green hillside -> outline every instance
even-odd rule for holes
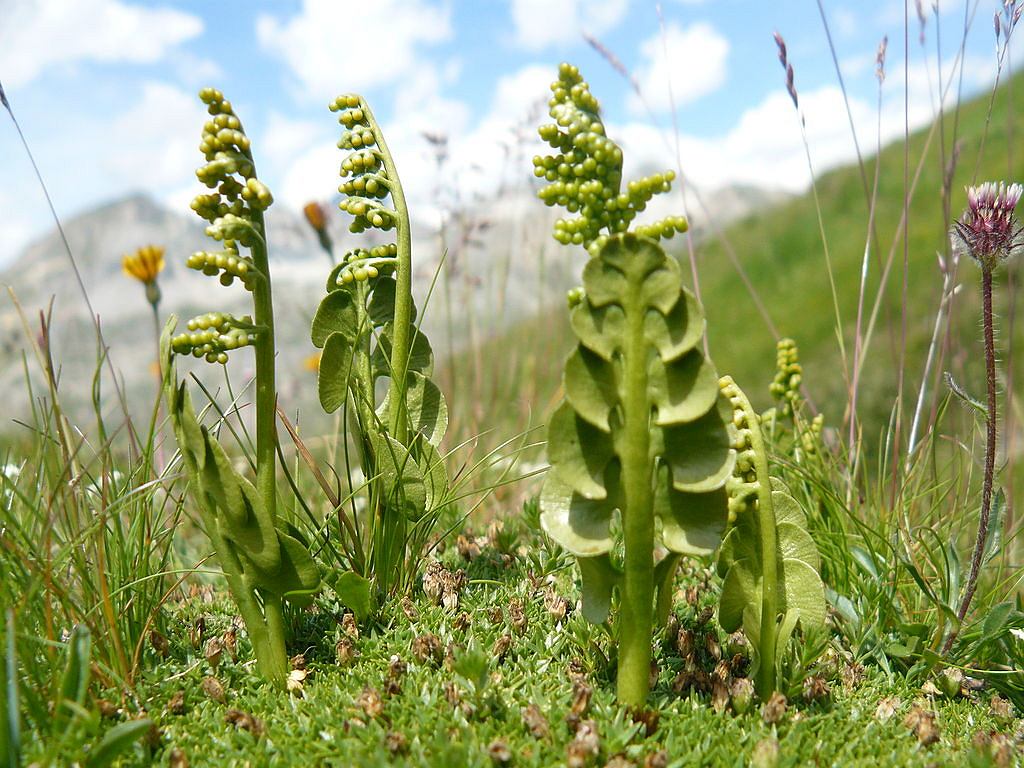
[[[1024,180],[1024,151],[1010,152],[1011,104],[1024,104],[1024,75],[1018,75],[998,91],[982,152],[990,93],[963,102],[958,114],[946,114],[943,137],[936,125],[911,135],[909,161],[911,179],[921,166],[910,207],[905,416],[909,425],[943,286],[935,252],[946,252],[947,234],[941,194],[943,173],[956,135],[958,160],[952,186],[951,214],[958,217],[966,200],[965,187],[974,180]],[[794,337],[800,346],[808,394],[832,427],[841,425],[847,397],[830,288],[813,195],[809,192],[735,223],[723,232],[767,308],[780,335]],[[525,323],[455,361],[452,369],[463,388],[473,389],[478,411],[492,414],[494,434],[510,434],[547,415],[539,411],[556,401],[563,357],[573,344],[566,313],[558,308]],[[868,454],[874,455],[896,400],[900,352],[903,240],[894,240],[902,212],[904,153],[902,140],[882,150],[876,211],[877,248],[873,244],[865,302],[865,328],[885,262],[893,250],[892,268],[861,378],[858,410]],[[708,237],[696,246],[712,356],[719,371],[732,374],[760,408],[769,406],[767,387],[775,371],[775,340],[755,306],[719,238]],[[831,256],[848,358],[852,362],[858,290],[869,211],[858,167],[854,164],[822,174],[817,184]],[[947,369],[974,394],[984,393],[980,313],[979,270],[966,260],[957,270],[962,289],[955,299],[947,357],[934,367],[929,393],[946,393],[940,377]],[[1007,283],[1019,284],[1019,263],[1011,263],[999,274],[995,300],[1003,370],[1014,369],[1014,379],[1002,382],[1019,392],[1024,370],[1021,355],[1006,352],[1012,310],[1015,347],[1020,350],[1024,332]],[[869,185],[874,179],[876,158],[864,159]],[[687,259],[681,237],[672,244],[682,261]],[[479,423],[477,429],[457,430],[464,438],[479,433]],[[1021,406],[1017,397],[1015,405],[1019,433]],[[954,409],[953,417],[970,418],[962,409]],[[1018,435],[1013,442],[1018,452],[1024,441]],[[564,259],[579,257],[565,248]]]
[[[1014,113],[1019,113],[1024,76],[1018,75],[998,91],[985,137],[989,92],[962,104],[957,114],[947,114],[942,127],[920,129],[909,138],[909,164],[911,180],[920,164],[920,174],[910,203],[907,284],[907,401],[912,409],[943,285],[935,253],[946,253],[948,240],[941,193],[943,175],[955,144],[959,152],[952,184],[952,217],[958,217],[966,200],[965,186],[975,181],[1024,179],[1024,151],[1010,152]],[[725,235],[782,335],[795,337],[801,349],[809,393],[834,425],[841,419],[846,397],[831,291],[813,195],[809,192],[785,204],[759,213],[729,227]],[[876,216],[877,240],[872,245],[865,305],[865,325],[888,254],[893,251],[894,259],[874,339],[865,360],[861,391],[866,435],[875,434],[888,417],[897,391],[904,247],[897,229],[901,217],[904,185],[904,142],[896,142],[883,149],[880,159]],[[774,340],[749,297],[720,240],[709,240],[698,248],[701,286],[708,317],[711,349],[719,369],[730,372],[764,404],[766,380],[774,365]],[[869,211],[859,168],[855,164],[824,174],[817,183],[848,355],[852,363],[857,301]],[[952,356],[942,366],[980,392],[983,367],[979,325],[979,270],[971,263],[961,262],[958,273],[963,290],[953,303]],[[1011,295],[1004,283],[1009,270],[1002,270],[1004,284],[996,289],[1005,362]],[[866,178],[871,185],[879,159],[872,157],[865,160]],[[1018,354],[1011,360],[1018,382],[1022,371]],[[1017,347],[1022,337],[1021,323],[1015,322]],[[861,135],[862,148],[874,140]],[[1020,147],[1019,125],[1014,139]]]

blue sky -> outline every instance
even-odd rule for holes
[[[194,93],[206,83],[218,86],[230,97],[253,139],[259,171],[281,204],[296,207],[311,198],[329,199],[336,185],[338,127],[325,105],[337,92],[360,91],[382,120],[414,204],[432,206],[438,186],[457,178],[463,191],[487,195],[503,183],[528,183],[531,164],[512,164],[503,150],[545,93],[560,60],[578,63],[604,107],[606,122],[634,165],[675,165],[671,87],[683,170],[695,185],[708,189],[738,182],[801,191],[809,178],[796,115],[786,93],[772,33],[777,30],[787,39],[816,171],[852,158],[849,124],[815,0],[663,0],[659,5],[645,0],[380,0],[370,3],[300,0],[208,3],[197,0],[0,0],[0,79],[31,143],[60,212],[65,216],[139,189],[182,211],[198,189],[193,174],[203,113]],[[904,110],[903,0],[823,0],[862,146],[875,146],[877,117],[876,49],[884,34],[889,36],[881,125],[884,141],[902,133]],[[992,18],[998,0],[923,0],[925,45],[921,47],[917,4],[909,0],[909,113],[912,125],[924,124],[935,111],[937,85],[936,28],[941,32],[943,79],[951,75],[967,12],[970,23],[963,62],[964,90],[974,93],[991,83],[997,70]],[[0,264],[48,227],[48,213],[8,119],[0,114]],[[438,179],[423,132],[446,133],[452,142],[449,177]],[[644,99],[582,39],[584,30],[598,38],[637,77]]]

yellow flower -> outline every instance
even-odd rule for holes
[[[316,202],[310,202],[304,206],[303,211],[306,218],[311,227],[318,233],[324,231],[326,223],[324,210],[320,204]]]
[[[319,369],[321,358],[321,353],[317,352],[306,357],[303,362],[305,369],[312,372],[317,372]]]
[[[147,285],[154,283],[158,275],[164,268],[165,264],[164,258],[165,248],[153,245],[148,245],[140,248],[133,253],[125,255],[122,260],[122,267],[125,274]]]

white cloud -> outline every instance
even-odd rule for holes
[[[529,50],[539,50],[550,46],[579,40],[583,31],[597,35],[607,31],[621,22],[628,11],[630,0],[511,0],[511,13],[514,29],[514,43]]]
[[[208,116],[201,102],[193,95],[175,86],[159,82],[144,83],[141,97],[135,105],[117,116],[107,125],[98,124],[92,128],[98,142],[112,148],[100,158],[109,180],[126,187],[146,185],[160,195],[160,190],[182,183],[191,177],[201,158],[196,148],[203,125]]]
[[[0,190],[0,207],[4,212],[4,234],[0,242],[0,270],[6,268],[10,259],[38,233],[35,229],[36,222],[32,220],[31,211],[45,204],[41,193],[36,194],[34,190],[25,189],[18,195]]]
[[[702,21],[683,28],[674,22],[667,25],[663,36],[660,31],[640,44],[641,63],[636,72],[636,77],[646,101],[655,112],[669,112],[673,102],[678,107],[695,101],[701,97],[718,89],[725,81],[729,42],[709,24]],[[640,109],[643,105],[635,93],[629,96],[629,109]]]
[[[336,193],[339,182],[338,171],[342,155],[335,145],[342,129],[336,123],[333,115],[324,110],[322,120],[296,120],[277,113],[272,113],[256,144],[259,157],[261,176],[270,187],[277,201],[296,210],[310,200],[324,200]]]
[[[301,12],[285,20],[263,13],[256,20],[257,39],[265,50],[281,58],[288,66],[305,95],[321,100],[328,100],[338,94],[338,89],[365,90],[391,83],[416,70],[420,62],[422,47],[448,40],[452,33],[447,8],[425,0],[379,0],[354,7],[348,3],[331,0],[303,0]]]
[[[729,184],[750,184],[796,192],[805,190],[811,179],[801,135],[799,118],[787,93],[780,88],[743,113],[730,131],[710,138],[680,135],[680,152],[684,171],[689,180],[700,187],[713,189]],[[826,86],[799,94],[801,110],[806,117],[807,138],[815,174],[856,159],[843,92],[836,86]],[[903,72],[901,68],[889,73],[885,87],[880,127],[874,99],[851,97],[848,104],[863,153],[873,155],[879,135],[882,145],[902,137],[904,129]],[[651,166],[676,167],[672,141],[651,124],[633,123],[621,126],[608,126],[609,134],[621,141],[628,164],[627,178]],[[911,132],[929,123],[937,110],[937,96],[928,85],[929,68],[912,64],[909,77],[909,105],[906,112]],[[980,58],[967,57],[964,73],[964,85],[969,91],[990,81],[994,67]],[[955,88],[947,92],[947,109],[956,102]],[[944,79],[951,77],[951,68],[944,69]]]
[[[224,77],[224,72],[220,65],[212,59],[196,56],[187,52],[181,52],[174,57],[172,64],[178,80],[183,83],[195,88],[205,87]]]
[[[382,128],[398,168],[415,221],[436,224],[446,206],[496,192],[503,183],[526,184],[530,173],[530,157],[541,149],[535,129],[554,74],[551,66],[529,65],[498,79],[492,90],[491,104],[485,106],[483,118],[474,121],[468,105],[445,94],[457,71],[451,63],[441,67],[423,66],[396,91],[394,117],[384,121]],[[295,209],[310,199],[324,199],[334,195],[338,184],[338,166],[344,154],[334,146],[341,129],[328,119],[326,134],[316,124],[272,115],[259,146],[265,159],[260,171],[281,203]],[[447,136],[451,148],[441,176],[438,172],[435,151],[423,132]]]
[[[840,7],[835,11],[832,22],[838,35],[845,38],[853,38],[860,30],[860,20],[856,13],[848,8],[844,7]]]
[[[557,77],[557,71],[552,66],[536,64],[526,66],[515,72],[500,78],[494,90],[493,100],[490,109],[490,118],[502,118],[507,121],[518,121],[539,103],[546,104],[551,95],[550,85]]]
[[[162,60],[176,45],[200,35],[204,23],[196,16],[166,7],[136,5],[116,0],[9,0],[3,7],[4,20],[0,27],[0,76],[7,87],[25,85],[50,68],[80,61],[152,63]]]

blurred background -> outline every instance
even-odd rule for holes
[[[562,308],[586,255],[550,239],[551,212],[537,200],[532,165],[550,83],[563,59],[576,63],[602,103],[608,131],[624,147],[627,178],[670,167],[684,178],[649,214],[687,213],[693,229],[671,243],[707,308],[710,349],[720,371],[732,373],[761,407],[767,405],[777,337],[792,335],[801,347],[808,396],[845,437],[856,321],[873,332],[862,353],[860,423],[872,444],[900,401],[910,414],[924,387],[926,409],[936,409],[943,369],[982,392],[975,269],[952,265],[946,232],[963,205],[965,183],[1023,177],[1014,120],[1020,109],[1019,38],[1009,46],[992,29],[1002,2],[670,0],[510,0],[503,2],[384,0],[357,6],[325,0],[231,3],[107,0],[0,0],[0,80],[46,181],[133,409],[148,414],[156,388],[151,311],[141,287],[121,273],[121,256],[149,243],[167,248],[160,313],[184,315],[245,305],[242,289],[225,290],[184,267],[185,257],[208,243],[188,201],[202,189],[194,177],[204,110],[195,92],[211,84],[230,97],[252,140],[258,171],[276,197],[267,218],[279,327],[282,406],[310,432],[327,428],[315,396],[315,357],[307,332],[330,265],[301,209],[311,200],[323,203],[339,255],[350,242],[337,202],[340,128],[326,106],[336,94],[354,91],[364,95],[383,125],[412,207],[419,298],[440,371],[455,420],[451,441],[490,431],[504,439],[541,422],[558,395],[561,361],[571,345]],[[53,309],[52,354],[61,371],[66,408],[91,412],[98,355],[90,318],[28,157],[8,116],[0,114],[0,283],[9,288],[0,302],[0,434],[7,443],[25,438],[20,425],[33,397],[22,362],[40,310]],[[997,302],[1005,342],[1003,387],[1011,394],[1005,448],[1015,456],[1015,268],[1003,274]],[[779,62],[775,32],[784,38],[794,77],[791,93]],[[926,351],[940,326],[938,360],[925,371]],[[222,374],[200,365],[196,370],[219,387]],[[961,283],[972,289],[943,304]],[[248,380],[244,362],[231,376]]]

